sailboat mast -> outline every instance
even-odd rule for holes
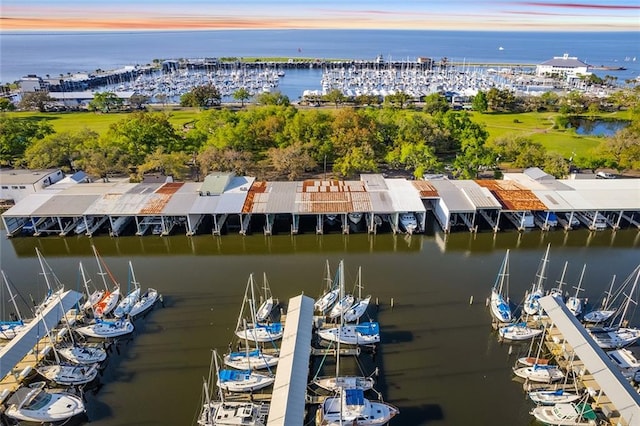
[[[98,268],[98,274],[102,279],[105,288],[108,292],[108,285],[105,277],[106,273],[103,271],[102,264],[100,260],[99,255],[95,246],[93,244],[92,247],[96,260]]]
[[[548,262],[548,256],[550,247],[550,243],[549,243],[546,250],[545,254],[540,266],[537,277],[538,279],[536,285],[536,290],[542,290],[543,286],[543,283],[546,277],[545,276],[546,267]]]
[[[0,270],[7,289],[10,297],[10,300],[14,307],[17,316],[19,321],[23,320],[15,300],[15,297],[12,292],[10,287],[9,282],[3,270]]]
[[[620,316],[619,326],[622,326],[622,322],[623,322],[627,312],[629,304],[632,300],[632,297],[630,297],[634,294],[640,275],[640,264],[636,269],[636,276],[633,287],[629,294],[630,295],[625,295],[627,298],[623,312],[621,318]]]

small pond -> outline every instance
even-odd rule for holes
[[[577,134],[581,135],[598,136],[608,137],[613,135],[618,131],[628,126],[629,122],[625,120],[613,120],[597,119],[575,118],[570,120],[569,128],[575,128]]]

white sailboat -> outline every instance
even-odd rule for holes
[[[327,259],[326,264],[326,275],[325,279],[327,282],[326,290],[314,304],[315,310],[323,314],[327,312],[333,305],[337,300],[340,292],[337,279],[333,280],[332,281],[329,266],[329,262]]]
[[[541,334],[542,334],[543,330],[529,327],[526,322],[519,322],[517,323],[501,327],[498,330],[499,337],[506,340],[519,341],[528,340]]]
[[[338,342],[350,345],[370,345],[380,342],[379,324],[376,322],[365,322],[360,324],[340,325],[337,326],[318,330],[318,336],[325,340],[332,342]],[[343,268],[338,268],[339,276],[338,282],[344,282],[344,273]],[[342,290],[344,286],[339,286]]]
[[[102,318],[111,312],[117,305],[120,298],[120,287],[114,277],[104,263],[95,246],[92,246],[97,263],[100,277],[102,278],[105,289],[103,296],[92,308],[95,318]],[[108,274],[112,282],[113,288],[110,290],[105,277]],[[103,267],[105,268],[107,272],[104,272]]]
[[[630,302],[635,302],[632,298],[635,292],[640,276],[640,265],[638,265],[630,277],[635,275],[635,279],[629,295],[625,294],[626,300],[623,311],[619,317],[617,325],[612,327],[598,328],[590,328],[588,331],[600,348],[607,350],[610,349],[619,349],[633,344],[640,340],[640,328],[623,327]]]
[[[338,284],[340,295],[339,299],[334,305],[331,309],[328,314],[329,318],[334,319],[340,317],[354,304],[355,300],[354,296],[351,294],[345,294],[344,283],[344,263],[342,259],[338,266],[338,278],[339,276]]]
[[[586,264],[584,264],[579,281],[578,286],[573,288],[577,289],[576,290],[575,296],[570,296],[566,302],[567,308],[577,317],[582,313],[583,303],[582,299],[578,296],[580,291],[585,291],[581,287],[582,282],[586,268]]]
[[[129,315],[133,307],[139,300],[141,291],[138,283],[135,277],[135,275],[131,261],[129,261],[129,284],[130,290],[128,294],[120,301],[113,311],[114,318],[121,318]]]
[[[567,403],[561,403],[549,406],[545,405],[541,405],[534,408],[530,413],[539,421],[547,425],[560,426],[572,426],[595,425],[597,417],[590,405],[586,402],[576,403],[571,402]]]
[[[242,351],[231,352],[223,357],[225,365],[241,370],[262,369],[267,369],[276,366],[279,360],[278,355],[276,354],[270,354],[264,353],[260,348]]]
[[[577,401],[582,398],[582,395],[578,393],[561,389],[556,389],[554,390],[543,390],[529,391],[528,395],[531,400],[537,404],[544,405],[553,405],[563,403],[568,403]]]
[[[0,339],[11,340],[27,327],[23,320],[15,300],[15,296],[10,287],[9,281],[6,276],[4,271],[0,270],[4,282],[8,293],[10,302],[12,303],[15,310],[15,317],[11,320],[6,320],[0,321]]]
[[[105,289],[101,288],[96,288],[94,287],[90,291],[89,284],[92,280],[86,276],[82,263],[83,262],[79,262],[79,269],[81,272],[87,297],[85,302],[82,307],[83,311],[88,311],[92,310],[94,305],[95,305],[104,297]]]
[[[254,301],[255,300],[253,274],[250,274],[247,286],[235,333],[240,338],[262,343],[271,342],[280,339],[283,335],[284,331],[281,323],[260,324],[256,322]],[[242,327],[244,310],[247,305],[249,309],[252,323],[248,325],[244,322],[244,327]],[[251,298],[247,298],[249,290],[251,294]]]
[[[43,364],[38,364],[35,369],[42,376],[48,380],[62,386],[72,386],[85,384],[91,382],[96,378],[98,373],[97,364],[89,365],[68,364],[62,362],[57,351],[56,345],[47,326],[46,321],[42,320],[42,324],[44,325],[46,333],[51,345],[46,348],[54,353],[54,362],[45,361]]]
[[[266,271],[263,275],[263,283],[264,299],[256,312],[256,322],[263,322],[268,319],[272,311],[276,304],[276,301],[273,296],[269,285],[267,280]]]
[[[395,406],[384,402],[372,401],[364,397],[364,391],[361,389],[352,389],[338,388],[337,395],[326,398],[317,410],[316,421],[316,426],[351,425],[363,426],[376,425],[382,425],[386,424],[400,412]]]
[[[77,342],[75,338],[69,323],[67,320],[62,320],[64,328],[57,333],[57,337],[60,342],[56,344],[57,353],[67,361],[77,365],[83,365],[88,366],[101,363],[106,360],[107,354],[106,350],[102,344],[81,343]],[[62,300],[58,297],[58,303],[63,311]]]
[[[85,407],[81,398],[68,392],[51,392],[44,389],[45,382],[38,382],[25,387],[20,388],[7,400],[4,415],[15,420],[39,423],[64,421],[81,414],[85,412]]]
[[[209,377],[203,384],[203,402],[202,407],[196,423],[200,426],[265,426],[269,408],[269,404],[265,403],[230,401],[226,401],[221,388],[218,388],[218,400],[212,399],[210,394],[214,391],[212,388],[214,380],[213,375],[218,376],[218,369],[217,358],[214,353],[212,364],[210,368]]]
[[[64,291],[64,287],[55,274],[50,266],[46,261],[38,248],[35,249],[41,268],[42,274],[44,278],[47,289],[47,292],[44,299],[35,308],[35,314],[37,315],[42,312],[45,308],[53,303],[56,303],[56,301]],[[56,287],[54,291],[51,280],[55,285]]]
[[[612,302],[615,298],[612,292],[616,277],[616,275],[613,275],[612,281],[608,292],[605,292],[605,296],[603,300],[601,308],[589,312],[583,315],[583,321],[596,324],[600,323],[604,323],[610,319],[617,311],[617,309],[611,306]]]
[[[271,373],[267,374],[260,373],[250,369],[241,370],[233,369],[219,369],[217,377],[217,387],[229,392],[251,392],[265,388],[273,384],[275,380],[275,376]],[[214,349],[214,356],[218,356],[216,351]]]
[[[159,294],[157,290],[153,288],[148,288],[140,297],[136,303],[132,307],[129,313],[129,317],[134,318],[143,314],[151,309],[155,304],[159,298]]]
[[[372,296],[368,295],[364,298],[362,298],[362,294],[361,271],[361,267],[359,267],[358,274],[358,296],[356,302],[343,314],[343,318],[345,322],[354,322],[359,320],[361,316],[365,313],[369,305]]]
[[[545,273],[548,261],[548,257],[550,246],[550,244],[548,244],[545,254],[539,266],[537,273],[537,281],[534,282],[530,291],[525,298],[523,309],[527,315],[534,315],[539,314],[541,310],[539,302],[539,298],[544,295],[544,289],[543,285],[546,278]]]
[[[131,334],[134,330],[134,325],[129,319],[107,320],[96,318],[94,323],[86,326],[76,328],[77,332],[88,337],[105,338],[113,338]]]
[[[568,264],[568,261],[565,261],[565,264],[564,264],[562,273],[559,281],[557,281],[558,285],[550,290],[550,295],[551,295],[560,300],[564,303],[564,294],[562,288],[562,287],[564,283],[564,277],[565,277]]]
[[[514,374],[519,377],[526,379],[530,381],[545,383],[550,383],[564,379],[564,373],[558,366],[552,365],[534,365],[529,367],[522,367],[514,369]]]
[[[509,323],[513,321],[513,315],[505,294],[508,290],[509,274],[509,250],[507,250],[499,272],[491,291],[490,302],[490,310],[493,317],[500,323]]]

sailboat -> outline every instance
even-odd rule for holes
[[[490,310],[492,315],[498,322],[505,323],[510,323],[513,319],[512,312],[508,302],[506,300],[505,294],[508,290],[509,270],[509,250],[507,250],[501,266],[500,271],[492,288],[490,300]]]
[[[601,308],[589,312],[583,315],[583,321],[590,323],[603,323],[609,320],[617,311],[617,309],[612,307],[611,305],[614,298],[612,298],[613,294],[612,292],[616,277],[616,275],[613,275],[612,281],[608,292],[605,292],[605,296],[603,300]]]
[[[129,313],[129,317],[134,318],[138,316],[143,314],[152,308],[159,298],[159,294],[157,290],[153,288],[148,288],[140,297],[136,303],[132,307]]]
[[[8,340],[12,339],[16,336],[23,330],[27,327],[23,320],[15,300],[16,296],[12,293],[9,282],[3,270],[0,270],[2,277],[7,289],[9,296],[9,301],[13,304],[15,311],[15,318],[9,321],[0,321],[0,339],[4,339]]]
[[[378,425],[383,425],[387,423],[400,412],[395,406],[384,402],[372,401],[364,397],[364,391],[361,389],[352,389],[338,388],[337,395],[326,398],[317,411],[316,418],[316,425],[320,426],[339,425],[355,425],[359,426]]]
[[[44,389],[45,382],[36,382],[28,386],[19,388],[6,402],[7,407],[3,414],[8,417],[15,420],[39,423],[64,421],[81,414],[85,412],[85,407],[81,398],[68,392],[50,392]]]
[[[66,364],[62,362],[57,351],[56,345],[47,326],[46,321],[42,320],[42,324],[44,324],[45,330],[51,344],[48,348],[53,352],[55,361],[37,365],[35,369],[42,376],[48,380],[54,382],[58,385],[65,386],[72,386],[85,384],[94,380],[98,373],[97,364],[89,365]]]
[[[558,285],[550,290],[550,295],[551,295],[560,300],[564,302],[564,294],[562,288],[562,287],[564,283],[564,279],[566,272],[568,264],[568,261],[565,261],[565,264],[564,264],[562,273],[559,281],[557,281]]]
[[[597,417],[591,406],[585,401],[577,403],[573,402],[565,403],[560,403],[553,405],[540,405],[534,408],[530,413],[539,421],[547,425],[560,426],[571,426],[594,425],[596,424]]]
[[[35,250],[40,264],[42,273],[47,287],[47,292],[44,299],[35,308],[35,314],[37,315],[43,312],[46,307],[56,302],[56,301],[64,291],[64,287],[55,274],[50,266],[46,261],[37,247]],[[55,290],[52,288],[52,284],[49,278],[50,275],[56,286]]]
[[[318,330],[318,336],[325,340],[333,342],[338,342],[351,345],[370,345],[380,342],[379,324],[376,322],[365,322],[360,324],[342,325],[340,324],[337,326]],[[339,274],[338,282],[344,282],[344,271],[341,266],[338,270]],[[343,285],[338,288],[344,289]]]
[[[97,263],[99,272],[104,284],[105,290],[101,299],[92,307],[95,318],[102,318],[111,312],[117,305],[120,298],[120,287],[115,279],[104,263],[95,246],[92,246]],[[105,276],[108,274],[112,281],[113,285],[113,289],[110,291]],[[103,269],[103,265],[107,272],[105,273]]]
[[[229,392],[251,392],[265,388],[273,384],[275,380],[275,376],[272,374],[263,374],[251,369],[240,370],[234,369],[219,369],[217,382],[217,386],[222,389]],[[214,356],[217,356],[217,351],[214,350]]]
[[[96,318],[94,323],[81,327],[75,328],[76,332],[88,337],[105,338],[113,338],[131,334],[134,330],[134,325],[129,319],[107,320],[103,320],[99,318]]]
[[[339,296],[340,291],[337,280],[332,281],[330,271],[329,265],[329,261],[327,259],[326,264],[326,275],[327,287],[324,293],[320,297],[319,299],[315,301],[314,306],[316,310],[323,314],[330,309],[337,300]]]
[[[550,246],[550,244],[548,244],[545,254],[539,266],[537,273],[537,280],[532,285],[531,291],[526,295],[523,307],[524,312],[528,315],[535,315],[540,313],[541,309],[538,299],[544,295],[543,283],[546,278],[545,273],[548,261],[548,257]]]
[[[627,280],[628,282],[632,276],[635,275],[635,280],[629,295],[624,294],[626,301],[624,308],[619,318],[617,325],[612,327],[598,328],[591,328],[587,330],[601,349],[619,349],[631,345],[640,340],[640,329],[635,328],[623,327],[628,309],[629,305],[633,301],[632,297],[635,293],[636,288],[640,277],[640,265],[638,265]]]
[[[263,322],[268,319],[277,301],[274,299],[269,286],[265,272],[263,275],[263,283],[264,299],[256,312],[256,322]]]
[[[327,397],[321,404],[316,413],[316,425],[328,426],[333,425],[384,425],[399,413],[398,409],[390,404],[382,402],[372,402],[364,397],[364,392],[369,386],[373,387],[373,383],[371,378],[344,376],[340,376],[340,340],[338,340],[336,354],[336,368],[335,381],[320,378],[314,381],[319,386],[330,389],[334,392],[334,396]],[[340,328],[344,320],[340,317]]]
[[[128,294],[120,301],[113,311],[114,318],[121,318],[125,316],[129,315],[134,305],[136,304],[140,297],[140,289],[139,284],[136,280],[131,261],[129,261],[129,286],[130,290]]]
[[[74,364],[87,365],[99,364],[105,360],[107,356],[106,350],[102,344],[81,343],[77,342],[72,331],[68,321],[64,320],[63,323],[65,327],[57,335],[58,339],[62,341],[57,346],[57,353],[68,361]],[[84,280],[85,277],[81,262],[80,265],[80,272]],[[57,299],[62,310],[63,308],[61,298]]]
[[[345,322],[354,322],[358,320],[366,311],[369,305],[372,295],[367,295],[363,300],[361,289],[362,291],[361,274],[361,267],[359,267],[358,274],[358,297],[356,302],[343,314],[343,318]]]
[[[573,316],[579,316],[582,312],[583,303],[581,298],[579,296],[579,291],[585,291],[581,287],[582,282],[586,268],[586,264],[584,264],[579,281],[578,286],[573,288],[577,289],[576,290],[575,296],[569,297],[566,303],[567,308],[575,315]]]
[[[225,401],[222,389],[218,386],[218,400],[211,399],[212,386],[214,381],[213,376],[219,377],[217,358],[215,351],[213,357],[208,380],[204,380],[203,387],[203,402],[201,410],[196,423],[201,426],[265,426],[269,408],[269,404],[262,402],[258,403],[253,402]]]
[[[344,270],[343,272],[344,265],[342,260],[341,260],[338,267],[339,269],[338,274],[339,280],[338,285],[340,293],[340,297],[338,301],[334,305],[328,314],[329,318],[334,319],[339,317],[343,315],[354,303],[355,299],[352,294],[345,294],[344,287]]]
[[[240,338],[263,343],[268,342],[272,342],[279,339],[283,336],[284,331],[281,323],[260,324],[256,322],[254,301],[255,301],[253,274],[250,274],[238,321],[235,334]],[[252,321],[252,324],[247,326],[246,323],[244,328],[240,326],[242,324],[244,311],[246,305],[248,305]],[[249,290],[251,294],[251,298],[247,298]]]

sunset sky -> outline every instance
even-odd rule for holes
[[[640,2],[636,0],[579,0],[572,2],[553,0],[526,1],[516,0],[406,0],[402,1],[378,0],[328,0],[324,1],[294,0],[261,1],[257,0],[111,0],[107,1],[97,0],[3,0],[0,4],[0,31],[33,30],[136,30],[259,29],[400,29],[466,30],[587,31],[640,31]]]

